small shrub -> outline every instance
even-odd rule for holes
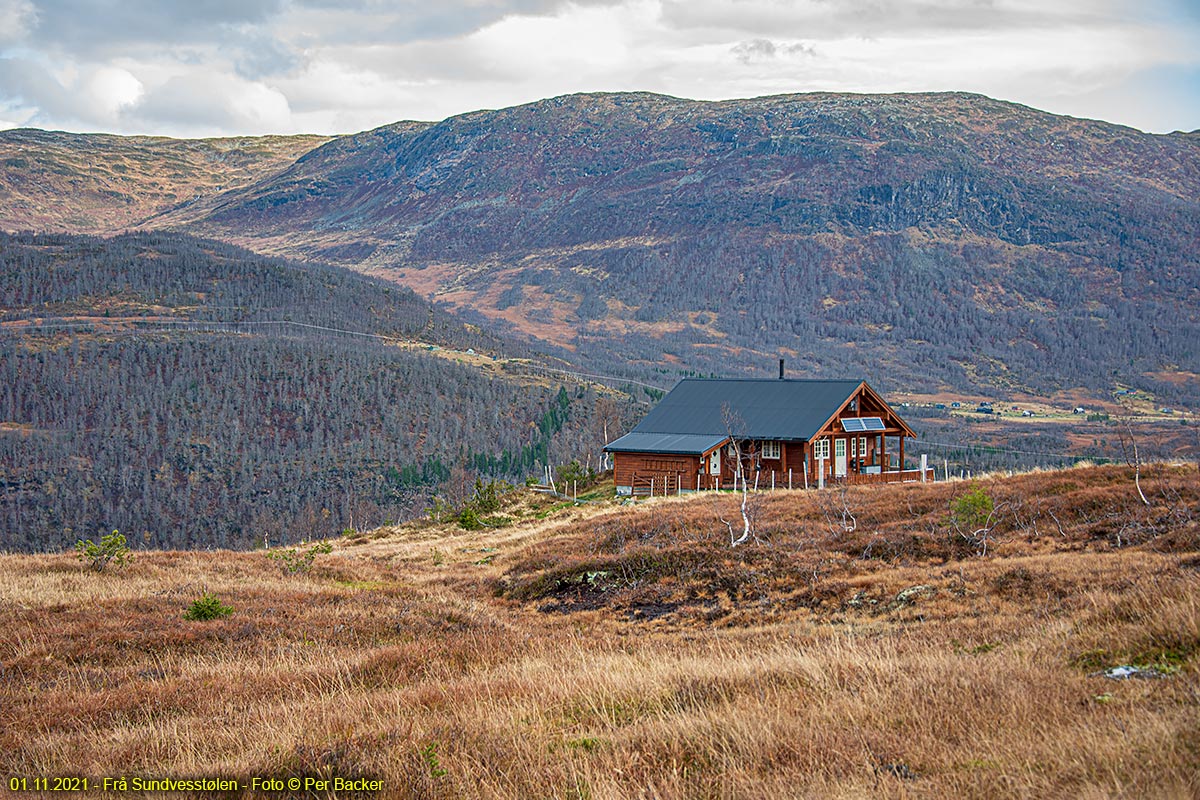
[[[434,495],[430,500],[430,505],[428,510],[430,521],[436,523],[442,522],[452,517],[456,514],[451,504],[439,495]]]
[[[440,761],[437,752],[438,746],[436,742],[432,742],[421,749],[421,755],[429,771],[430,776],[434,778],[440,778],[447,775],[447,771],[440,765]]]
[[[472,507],[468,506],[460,512],[457,519],[459,526],[465,530],[472,531],[482,529],[484,526],[477,513]]]
[[[302,574],[310,571],[318,554],[326,554],[332,551],[332,545],[327,542],[322,542],[312,546],[302,553],[293,548],[268,552],[267,557],[277,561],[280,565],[284,574],[289,575]]]
[[[566,487],[570,487],[573,483],[577,483],[578,487],[582,488],[588,486],[597,479],[597,473],[593,470],[580,464],[577,460],[574,460],[560,468],[559,473],[559,481]]]
[[[982,486],[974,486],[971,490],[953,500],[951,504],[951,523],[961,531],[974,531],[985,527],[995,508],[994,501]]]
[[[476,479],[472,498],[465,506],[473,509],[479,514],[488,514],[499,510],[501,506],[502,495],[513,488],[507,482],[492,480],[485,483],[480,479]]]
[[[221,603],[220,599],[216,596],[207,592],[193,602],[183,616],[188,621],[204,621],[226,617],[233,613],[234,609]]]
[[[87,564],[89,568],[97,572],[102,572],[110,565],[116,568],[122,567],[133,561],[133,555],[127,545],[125,536],[120,534],[118,530],[113,530],[112,534],[103,536],[98,544],[89,539],[76,541],[76,550],[79,558]]]

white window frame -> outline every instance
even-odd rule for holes
[[[859,457],[865,459],[868,453],[867,437],[863,436],[859,438]]]
[[[818,460],[829,458],[829,439],[819,439],[813,443],[813,457]]]
[[[849,454],[851,458],[857,458],[857,439],[853,437],[849,438],[850,446],[850,450]]]
[[[777,441],[763,441],[761,444],[761,458],[765,459],[776,460],[781,459],[781,443]]]

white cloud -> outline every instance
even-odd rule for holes
[[[95,116],[116,121],[122,111],[138,102],[143,93],[143,84],[128,71],[119,67],[103,66],[87,75],[80,85],[81,99]]]
[[[36,9],[30,0],[0,0],[0,46],[19,42],[28,35],[37,22],[37,14]]]
[[[243,134],[265,134],[292,129],[290,108],[286,97],[279,91],[260,82],[248,81],[229,74],[217,73],[190,72],[172,78],[146,92],[141,101],[125,110],[126,122],[154,126],[175,135],[190,136],[211,136],[235,132]]]
[[[71,0],[0,0],[0,112],[6,120],[28,118],[39,125],[138,132],[348,132],[402,119],[436,119],[480,108],[494,108],[569,92],[641,90],[708,99],[821,90],[871,92],[953,90],[975,91],[1052,110],[1107,118],[1152,129],[1200,127],[1200,18],[1185,0],[578,0],[397,0],[219,0],[211,3],[165,4],[144,0],[80,7]]]

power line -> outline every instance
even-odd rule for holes
[[[196,320],[162,320],[144,321],[127,319],[119,321],[137,326],[137,330],[121,330],[105,331],[109,335],[147,333],[164,333],[180,328],[192,330],[201,329],[235,334],[241,328],[256,325],[291,326],[345,335],[381,340],[387,342],[412,345],[423,345],[432,344],[402,337],[362,332],[288,320],[256,320],[229,322]],[[662,387],[633,379],[557,368],[534,364],[518,365],[530,370],[547,372],[574,378],[589,378],[617,383],[631,384],[659,391],[666,391]],[[25,326],[0,328],[0,332],[19,334],[47,330],[93,328],[107,323],[99,322],[31,324]],[[467,353],[449,348],[442,348],[452,353]]]
[[[1053,459],[1072,460],[1095,460],[1108,461],[1112,460],[1102,456],[1085,456],[1020,450],[982,444],[951,444],[918,440],[920,445],[960,450],[969,449],[983,450],[989,452],[999,452],[1026,455],[1030,455]]]

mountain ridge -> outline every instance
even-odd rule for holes
[[[223,239],[261,252],[326,260],[400,283],[491,326],[563,348],[585,365],[746,371],[781,354],[817,376],[845,369],[885,374],[881,384],[988,389],[1086,387],[1103,394],[1116,380],[1170,393],[1171,387],[1151,377],[1167,366],[1200,373],[1185,338],[1200,334],[1194,239],[1200,225],[1200,167],[1193,134],[1149,134],[1109,123],[1071,118],[968,93],[778,95],[744,100],[695,101],[648,93],[586,93],[460,115],[438,122],[399,122],[320,143],[273,173],[158,214],[144,224]]]

